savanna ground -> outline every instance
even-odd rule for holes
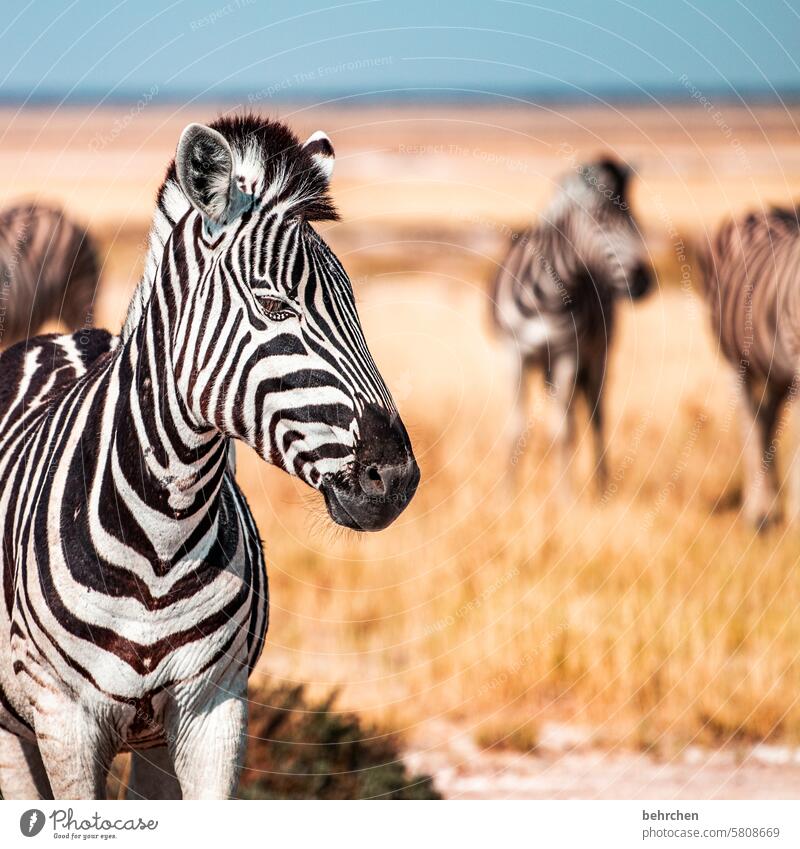
[[[302,682],[317,700],[338,687],[338,705],[382,732],[397,734],[415,771],[432,771],[446,795],[551,796],[796,796],[800,791],[800,657],[799,533],[785,524],[758,536],[738,517],[739,437],[733,374],[717,356],[699,297],[688,245],[730,212],[800,196],[799,109],[692,104],[688,89],[685,102],[649,107],[391,106],[254,107],[289,120],[302,137],[321,126],[332,136],[338,156],[333,188],[343,221],[321,227],[351,274],[368,340],[412,435],[423,477],[417,497],[393,527],[377,535],[357,536],[330,528],[318,499],[243,448],[238,472],[267,546],[272,615],[267,649],[252,681],[254,702],[270,703],[275,689]],[[599,497],[592,487],[589,439],[581,438],[574,466],[575,502],[565,507],[550,493],[560,469],[549,439],[551,412],[541,385],[534,394],[516,491],[509,493],[504,475],[509,453],[505,429],[512,395],[504,355],[488,331],[488,284],[512,227],[533,219],[560,172],[603,150],[630,160],[638,174],[633,196],[658,272],[658,291],[640,306],[621,305],[608,394],[610,487]],[[100,236],[106,258],[96,322],[117,329],[139,272],[153,196],[182,127],[191,120],[207,120],[230,108],[150,106],[4,110],[0,135],[3,201],[22,195],[62,201]]]

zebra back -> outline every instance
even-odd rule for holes
[[[61,209],[29,203],[12,207],[0,213],[0,338],[0,345],[9,346],[20,340],[34,335],[47,320],[59,320],[70,329],[93,325],[92,306],[99,277],[98,254],[93,240],[86,230],[65,216]]]
[[[513,338],[526,356],[534,356],[547,349],[550,356],[574,348],[576,339],[596,336],[607,343],[613,318],[612,301],[619,296],[638,298],[648,291],[651,279],[644,243],[627,199],[628,168],[606,158],[571,171],[562,178],[554,195],[535,225],[512,236],[510,248],[495,277],[492,301],[494,323],[502,334]]]
[[[766,211],[754,212],[725,222],[699,253],[703,294],[710,308],[712,328],[727,359],[739,369],[755,377],[789,387],[797,370],[797,361],[800,354],[800,282],[797,278],[800,265],[800,223],[797,210],[774,208]]]
[[[44,334],[17,344],[2,352],[3,379],[0,383],[0,430],[7,439],[13,429],[19,427],[23,421],[29,425],[35,417],[45,414],[49,403],[63,394],[67,387],[84,374],[97,361],[115,348],[119,340],[106,330],[91,328],[68,334]]]

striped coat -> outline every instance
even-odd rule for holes
[[[119,341],[97,331],[34,340],[0,355],[0,514],[4,600],[0,614],[0,788],[7,797],[52,792],[58,797],[102,797],[106,772],[116,751],[133,749],[133,794],[225,797],[234,793],[245,740],[247,678],[263,647],[268,618],[265,564],[257,528],[232,472],[232,439],[243,439],[264,458],[321,491],[332,520],[357,530],[378,530],[397,518],[413,495],[420,477],[407,434],[365,344],[347,275],[309,223],[335,214],[327,192],[333,152],[327,137],[316,133],[304,146],[282,125],[246,117],[187,127],[161,190],[150,239],[151,255]]]
[[[723,354],[736,372],[741,404],[744,471],[743,511],[749,522],[759,528],[769,525],[780,516],[775,455],[776,426],[785,401],[796,394],[795,387],[800,359],[800,225],[796,210],[772,209],[765,212],[751,213],[723,224],[700,253],[703,292],[709,306],[713,333]],[[797,470],[793,484],[791,512],[798,513]]]
[[[651,273],[643,240],[630,209],[628,194],[629,172],[626,166],[607,158],[582,166],[564,177],[537,224],[513,237],[511,246],[496,275],[492,292],[492,315],[495,331],[508,349],[513,368],[516,405],[511,419],[512,465],[517,462],[527,429],[527,377],[530,370],[542,370],[560,409],[557,437],[564,466],[561,477],[562,489],[569,490],[566,468],[571,456],[573,434],[572,409],[576,392],[583,394],[588,402],[595,440],[598,485],[605,488],[606,471],[602,395],[609,347],[613,335],[615,303],[620,297],[639,299],[651,286]]]
[[[89,234],[57,209],[35,204],[23,204],[4,210],[0,215],[0,346],[8,347],[20,340],[34,335],[46,321],[60,321],[70,329],[93,325],[93,306],[99,275],[99,265],[96,247]]]

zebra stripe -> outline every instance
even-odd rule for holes
[[[25,203],[0,212],[0,344],[9,347],[18,341],[33,335],[48,320],[59,320],[72,329],[93,324],[92,308],[99,277],[99,266],[96,248],[88,232],[69,219],[59,209]]]
[[[780,516],[774,442],[777,422],[786,400],[795,394],[800,344],[797,327],[800,314],[800,293],[796,284],[797,269],[800,264],[800,225],[797,210],[776,209],[753,213],[725,222],[700,253],[704,295],[709,307],[713,332],[724,355],[737,372],[744,442],[744,483],[743,510],[748,521],[761,529]],[[800,494],[796,479],[793,483],[791,513],[796,514],[800,508]]]
[[[2,571],[5,601],[0,619],[2,658],[0,665],[0,725],[36,745],[56,796],[102,795],[104,772],[115,751],[167,745],[184,795],[226,796],[234,791],[244,733],[246,680],[261,651],[268,623],[266,570],[258,530],[233,473],[231,440],[243,439],[264,458],[321,490],[333,520],[357,529],[379,529],[395,519],[413,495],[419,476],[407,434],[365,344],[347,275],[308,222],[335,215],[328,197],[324,147],[307,150],[280,124],[245,118],[187,127],[159,195],[150,244],[162,257],[149,261],[119,341],[95,330],[14,347],[0,358],[0,521],[3,525]]]
[[[606,158],[575,169],[562,179],[555,194],[536,225],[512,237],[512,244],[496,275],[492,291],[493,321],[497,334],[507,346],[514,366],[515,408],[511,422],[514,465],[526,431],[527,375],[533,368],[543,372],[561,410],[558,435],[565,465],[569,462],[573,432],[572,409],[576,389],[586,395],[595,437],[598,485],[604,490],[606,476],[602,397],[608,352],[613,334],[615,301],[620,297],[639,298],[650,288],[651,277],[643,241],[628,201],[629,170],[622,164]],[[568,487],[566,474],[560,475],[563,486]]]

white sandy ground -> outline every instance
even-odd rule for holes
[[[543,726],[536,754],[481,750],[470,738],[469,734],[443,722],[439,728],[427,727],[425,738],[413,740],[403,759],[412,772],[432,774],[437,789],[447,799],[796,799],[800,797],[800,749],[762,744],[734,750],[709,750],[690,746],[671,759],[660,759],[649,755],[622,750],[604,751],[591,746],[589,731],[552,722]]]

